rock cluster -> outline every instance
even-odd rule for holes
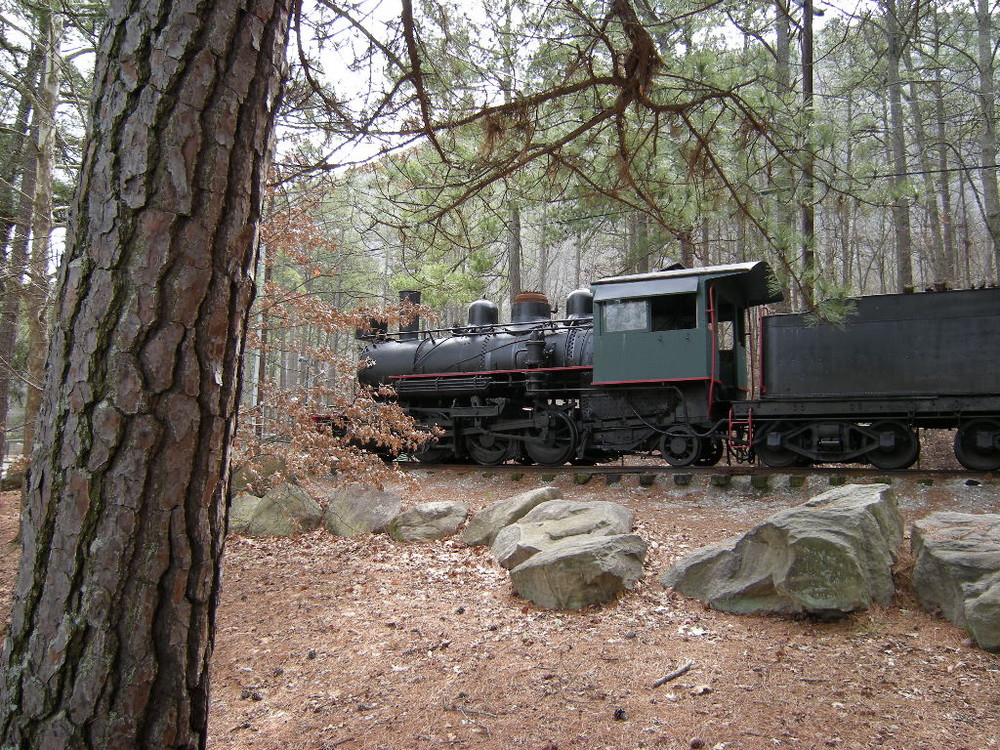
[[[385,532],[398,541],[434,540],[453,536],[467,522],[460,539],[469,546],[489,546],[500,565],[509,570],[514,591],[542,607],[554,609],[578,609],[613,599],[642,577],[647,544],[633,532],[634,514],[616,503],[566,501],[556,487],[543,487],[498,501],[469,517],[469,506],[460,502],[428,502],[403,510],[400,496],[356,486],[344,486],[328,493],[325,509],[298,486],[292,483],[275,486],[261,497],[242,491],[233,497],[229,515],[229,532],[250,536],[284,536],[323,528],[340,537]],[[660,577],[661,584],[723,611],[801,613],[835,617],[876,604],[889,604],[895,593],[893,568],[903,536],[903,521],[894,497],[886,484],[835,487],[801,505],[781,511],[741,535],[701,549],[679,560]],[[923,607],[939,612],[963,629],[984,649],[1000,652],[1000,516],[938,512],[914,523],[910,534],[915,561],[911,586]]]
[[[556,609],[577,609],[614,598],[641,578],[647,543],[631,532],[634,520],[631,510],[609,502],[580,503],[562,500],[558,488],[543,487],[495,502],[474,515],[460,536],[468,546],[490,546],[502,566],[509,569],[515,592],[544,607]],[[400,496],[351,485],[335,489],[327,497],[325,510],[294,483],[272,488],[263,498],[242,491],[232,499],[229,532],[250,536],[275,536],[306,532],[322,527],[341,537],[384,532],[396,540],[409,542],[441,539],[456,534],[469,515],[468,505],[460,502],[426,502],[403,511]]]
[[[521,507],[534,506],[517,518],[505,513],[503,519],[511,521],[488,536],[493,536],[492,550],[499,563],[509,570],[513,587],[518,594],[545,608],[554,609],[578,609],[613,599],[640,579],[647,546],[641,538],[631,533],[634,520],[633,513],[623,506],[608,502],[573,502],[554,498],[533,505],[536,498],[516,498]],[[492,519],[500,515],[495,504],[481,512]],[[511,508],[511,501],[501,501],[501,507]]]

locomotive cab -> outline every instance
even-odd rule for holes
[[[770,268],[764,263],[758,262],[699,269],[681,269],[603,279],[594,282],[595,322],[593,381],[595,385],[633,385],[639,383],[676,383],[705,389],[709,401],[738,399],[747,388],[745,312],[748,308],[780,300],[780,293],[773,291]]]

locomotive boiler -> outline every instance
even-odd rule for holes
[[[725,455],[738,462],[758,459],[774,467],[837,462],[869,463],[886,470],[907,468],[918,459],[920,428],[955,429],[955,456],[968,468],[989,472],[1000,468],[1000,389],[996,375],[1000,361],[1000,289],[988,289],[858,298],[843,325],[818,322],[804,315],[763,315],[765,305],[781,300],[768,264],[755,262],[604,278],[568,295],[564,317],[554,318],[548,300],[536,292],[520,296],[512,306],[510,323],[500,323],[495,304],[481,299],[470,306],[467,324],[444,329],[371,336],[362,355],[368,364],[358,375],[366,385],[389,384],[408,413],[435,435],[416,456],[422,461],[469,460],[489,466],[511,460],[548,465],[605,460],[632,453],[657,453],[674,466],[713,465]],[[760,315],[759,363],[750,367],[748,318]],[[749,373],[762,372],[761,392],[751,397]]]

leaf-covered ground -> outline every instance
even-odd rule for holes
[[[614,603],[580,612],[548,612],[517,598],[487,550],[466,548],[457,541],[415,544],[393,543],[383,536],[338,540],[320,531],[291,539],[229,538],[214,666],[210,748],[233,750],[361,748],[585,748],[868,748],[976,750],[1000,746],[1000,657],[978,650],[952,624],[921,610],[908,590],[905,569],[899,573],[901,592],[895,604],[830,624],[803,618],[724,615],[661,589],[655,579],[678,555],[745,529],[775,511],[827,488],[818,478],[801,491],[779,485],[768,493],[697,486],[681,489],[665,482],[645,489],[629,476],[612,486],[599,479],[578,487],[568,474],[556,480],[566,498],[614,500],[636,510],[639,533],[651,544],[644,583]],[[541,483],[536,473],[517,481],[471,469],[464,473],[426,472],[406,502],[460,498],[476,508]],[[942,508],[1000,513],[1000,485],[967,486],[959,479],[929,486],[900,481],[895,488],[908,521]],[[14,534],[17,496],[8,492],[0,507],[0,532],[9,540]],[[5,607],[17,554],[10,547],[0,567]],[[654,683],[689,661],[688,672],[656,688]]]
[[[816,479],[811,488],[754,493],[747,489],[641,487],[633,477],[611,486],[599,480],[577,487],[569,474],[557,480],[567,498],[614,500],[636,510],[639,532],[651,545],[644,584],[615,603],[576,613],[544,611],[514,596],[505,575],[485,549],[469,549],[456,542],[397,544],[382,536],[343,540],[319,532],[291,540],[231,539],[227,550],[225,587],[215,664],[212,747],[240,750],[350,748],[616,748],[895,748],[899,750],[997,747],[996,727],[1000,721],[1000,658],[977,650],[952,624],[922,611],[904,586],[896,604],[831,624],[801,618],[728,616],[662,590],[655,579],[678,555],[746,528],[775,511],[825,489]],[[410,502],[460,498],[476,508],[540,483],[537,474],[516,481],[470,469],[466,474],[426,473]],[[953,480],[942,487],[900,483],[897,492],[909,520],[943,507],[979,512],[1000,511],[1000,486],[969,487]],[[691,670],[658,688],[652,684],[689,660]]]

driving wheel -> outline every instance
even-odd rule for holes
[[[498,465],[514,457],[516,443],[509,438],[493,434],[489,432],[467,435],[465,441],[466,452],[478,464],[489,466]]]
[[[689,466],[698,461],[702,454],[703,440],[695,434],[689,427],[683,426],[669,427],[661,437],[659,448],[661,455],[670,465],[680,467]]]
[[[530,428],[527,433],[524,449],[528,457],[538,464],[549,466],[562,465],[571,459],[576,452],[578,433],[575,423],[566,413],[557,409],[543,409],[539,414],[542,418],[543,426]]]

